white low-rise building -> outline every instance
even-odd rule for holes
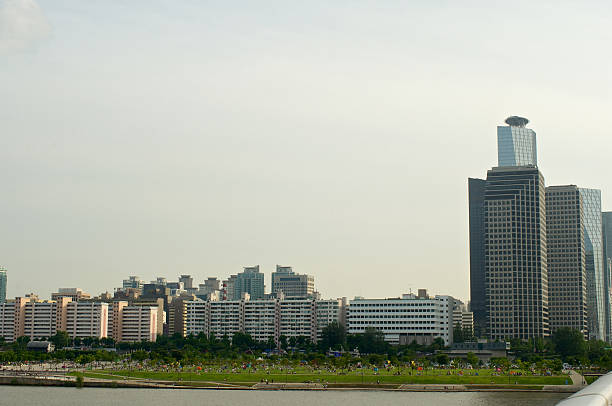
[[[352,334],[364,333],[367,328],[373,328],[383,332],[386,341],[392,344],[409,344],[414,341],[420,344],[430,344],[436,338],[441,337],[447,346],[452,343],[453,325],[453,306],[454,300],[451,296],[419,297],[409,293],[401,298],[379,299],[366,299],[360,298],[350,301],[347,322],[347,333]]]

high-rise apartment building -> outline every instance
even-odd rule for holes
[[[475,333],[478,337],[486,333],[487,320],[486,307],[485,270],[484,219],[484,201],[486,181],[481,179],[468,178],[469,207],[469,233],[470,255],[470,310],[473,312]]]
[[[602,340],[606,339],[608,323],[606,321],[606,302],[609,300],[606,292],[604,267],[603,248],[602,216],[601,205],[601,191],[596,189],[579,188],[583,203],[583,207],[585,224],[585,239],[587,286],[588,305],[589,333],[590,337]]]
[[[606,342],[612,342],[612,212],[602,212],[602,231],[603,235],[604,259],[604,264],[606,292],[608,300],[606,302],[606,309],[607,335]]]
[[[0,268],[0,304],[5,302],[6,301],[7,289],[7,271],[4,269]]]
[[[567,327],[578,330],[588,337],[586,260],[585,253],[585,227],[583,211],[582,197],[577,186],[576,185],[546,187],[546,222],[548,261],[549,315],[551,333],[560,328]]]
[[[256,341],[267,342],[272,338],[277,345],[280,336],[293,337],[306,337],[315,342],[320,338],[323,328],[334,322],[344,325],[346,318],[346,299],[324,300],[295,298],[281,299],[251,300],[246,298],[236,301],[209,301],[195,300],[186,302],[185,335],[213,334],[218,338],[225,336],[232,338],[238,331],[250,334]]]
[[[285,297],[303,297],[312,296],[314,293],[314,276],[302,274],[296,274],[291,267],[285,267],[277,265],[276,267],[276,271],[272,273],[271,280],[271,292],[273,296],[279,296],[281,291]]]
[[[264,298],[264,291],[265,287],[264,282],[264,274],[259,272],[259,265],[252,267],[245,267],[243,272],[236,275],[236,280],[234,286],[234,299],[236,300],[240,299],[243,293],[248,293],[251,299],[256,300]]]
[[[515,338],[526,339],[549,335],[546,223],[545,190],[544,178],[536,166],[515,167],[496,167],[488,171],[485,190],[484,209],[485,281],[489,336],[493,339]]]
[[[498,144],[498,167],[513,166],[537,166],[537,156],[536,133],[532,130],[525,127],[529,121],[525,118],[513,116],[506,119],[505,122],[509,126],[498,126],[497,130]]]

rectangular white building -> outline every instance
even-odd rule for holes
[[[453,307],[454,299],[449,296],[437,296],[433,298],[418,298],[414,295],[405,295],[401,298],[381,299],[366,299],[360,298],[350,301],[348,312],[347,329],[348,334],[357,334],[364,333],[367,328],[374,328],[383,332],[386,341],[392,344],[409,344],[414,341],[420,344],[430,344],[435,338],[441,337],[447,346],[452,343],[453,323]]]
[[[83,338],[87,337],[106,338],[108,333],[108,317],[109,307],[107,303],[95,302],[69,302],[66,307],[66,315],[65,326],[62,330],[66,331],[71,338]]]

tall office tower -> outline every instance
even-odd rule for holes
[[[235,300],[239,300],[243,293],[248,293],[251,299],[255,300],[264,298],[264,274],[259,272],[259,265],[252,267],[245,267],[243,272],[236,275],[236,279],[234,287],[234,296]]]
[[[537,166],[537,156],[536,133],[532,130],[525,127],[530,122],[526,118],[511,116],[504,121],[508,126],[497,126],[498,148],[498,167],[513,166]]]
[[[608,327],[606,341],[608,342],[612,342],[612,212],[602,212],[602,219],[603,242],[604,252],[604,266],[606,286],[606,291],[608,300],[606,302],[606,320]]]
[[[489,335],[492,339],[541,337],[549,335],[547,260],[545,189],[543,176],[536,167],[499,167],[488,170],[485,191],[484,208],[485,282]]]
[[[7,288],[7,271],[4,269],[0,268],[0,304],[5,302],[6,300]]]
[[[469,205],[469,233],[470,255],[470,310],[474,315],[474,332],[477,337],[483,336],[486,332],[487,319],[486,312],[485,269],[484,223],[484,201],[486,181],[481,179],[468,178]]]
[[[184,289],[189,291],[189,290],[193,289],[193,277],[190,275],[181,275],[180,279],[179,277],[179,282],[183,282],[184,286]]]
[[[601,208],[601,191],[596,189],[591,189],[579,188],[583,203],[583,207],[585,223],[585,241],[586,261],[589,331],[590,338],[594,338],[602,340],[606,340],[606,303],[608,299],[605,289],[605,283],[603,249],[602,217]]]
[[[277,265],[276,270],[271,276],[271,294],[278,297],[282,291],[283,297],[309,297],[314,295],[314,276],[303,274],[296,274],[291,267],[285,267]]]
[[[549,316],[551,333],[560,328],[567,327],[581,331],[588,338],[587,286],[585,248],[585,229],[582,198],[577,186],[576,185],[546,187],[546,223],[548,258]]]

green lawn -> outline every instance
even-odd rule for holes
[[[422,375],[411,374],[404,372],[400,375],[394,375],[385,371],[375,376],[371,370],[365,371],[363,375],[358,371],[345,374],[337,374],[328,372],[314,373],[310,371],[296,371],[296,374],[287,374],[276,371],[267,372],[259,371],[250,373],[243,371],[233,373],[203,372],[188,371],[180,372],[162,372],[118,370],[107,370],[98,372],[89,372],[85,376],[106,379],[117,379],[117,376],[135,379],[149,379],[157,381],[183,382],[190,381],[199,381],[242,384],[254,384],[266,379],[270,382],[281,383],[327,382],[331,384],[375,384],[379,382],[383,384],[473,384],[486,385],[490,384],[551,385],[563,385],[568,378],[564,376],[510,376],[493,376],[490,370],[478,370],[479,376],[466,375],[475,371],[465,371],[463,376],[457,374],[447,375],[447,371],[443,370],[428,371]]]

